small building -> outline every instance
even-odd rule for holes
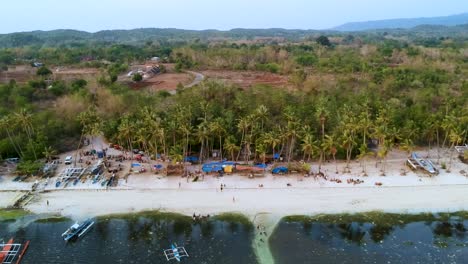
[[[159,63],[160,62],[160,58],[158,57],[153,57],[150,59],[152,62],[156,62]]]
[[[32,65],[34,67],[40,67],[44,66],[44,64],[39,62],[33,62]]]

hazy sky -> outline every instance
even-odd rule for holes
[[[6,33],[20,31],[61,29],[77,29],[93,32],[105,29],[128,29],[146,27],[196,29],[265,28],[279,27],[284,28],[317,29],[329,28],[347,22],[394,18],[440,16],[468,12],[468,0],[327,0],[190,0],[38,0],[1,0],[0,33]]]

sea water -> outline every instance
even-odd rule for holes
[[[182,263],[204,264],[247,264],[262,263],[255,255],[252,245],[255,228],[244,222],[229,221],[213,219],[195,222],[189,217],[172,214],[146,213],[96,218],[95,225],[86,236],[75,242],[65,244],[60,235],[74,222],[70,220],[54,221],[36,221],[19,225],[14,222],[0,222],[0,238],[14,237],[18,241],[30,240],[31,243],[22,263],[67,263],[168,263],[163,253],[173,243],[184,246],[190,256],[182,260]],[[411,216],[386,214],[370,215],[363,217],[337,215],[318,217],[287,217],[280,221],[269,240],[270,249],[277,264],[303,263],[468,263],[468,222],[467,213],[460,214],[426,215]]]

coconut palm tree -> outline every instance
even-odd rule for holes
[[[122,142],[126,142],[127,146],[127,150],[129,150],[131,154],[131,158],[133,159],[133,150],[132,152],[133,146],[133,141],[134,127],[127,116],[125,116],[121,121],[121,122],[118,128],[118,137]]]
[[[463,139],[463,137],[466,132],[466,130],[464,131],[459,127],[454,127],[450,132],[449,139],[451,143],[451,150],[450,154],[449,165],[447,169],[447,172],[450,172],[452,166],[453,158],[454,147],[460,143]]]
[[[206,154],[204,152],[205,148],[208,144],[210,133],[208,125],[206,122],[203,122],[199,124],[197,128],[196,135],[198,140],[201,145],[199,157],[199,161],[202,162],[203,162],[203,158],[204,158]]]
[[[412,140],[409,138],[405,138],[401,144],[399,146],[400,149],[406,152],[407,152],[408,155],[412,152],[414,148],[414,144]],[[406,175],[407,172],[404,168],[403,170],[403,174]]]
[[[306,155],[307,157],[307,162],[309,162],[311,157],[314,153],[315,152],[315,148],[316,142],[313,135],[311,134],[306,134],[302,139],[301,150],[302,148],[303,156],[303,160],[305,160]]]
[[[57,154],[57,151],[55,150],[50,146],[49,147],[45,147],[43,152],[42,153],[45,158],[46,158],[46,162],[50,162],[51,161],[53,156]]]
[[[345,129],[347,130],[344,130],[343,135],[341,139],[341,143],[346,152],[346,171],[348,172],[350,171],[350,167],[349,166],[352,155],[353,149],[356,145],[354,131],[349,129]]]
[[[264,124],[265,121],[268,117],[268,108],[264,105],[262,104],[255,109],[255,113],[254,113],[256,118],[261,121],[261,131],[263,134]]]
[[[218,136],[219,141],[220,153],[220,158],[222,161],[223,157],[223,150],[222,139],[226,131],[223,124],[223,120],[221,118],[217,118],[217,119],[209,124],[210,130],[213,135]]]
[[[361,132],[363,136],[363,140],[362,144],[366,144],[367,146],[367,135],[370,133],[373,126],[371,118],[367,106],[365,106],[365,111],[360,113],[359,117],[358,128]]]
[[[259,143],[254,147],[256,147],[255,151],[258,156],[262,161],[263,164],[267,163],[266,162],[266,147],[263,143]]]
[[[8,115],[0,119],[0,128],[3,128],[7,135],[10,142],[18,156],[18,157],[22,158],[23,157],[23,153],[20,145],[15,142],[13,132],[11,128],[13,127],[12,116]]]
[[[294,109],[291,107],[287,107],[283,115],[285,116],[287,123],[286,127],[285,128],[285,136],[287,140],[288,146],[289,146],[287,156],[288,164],[289,164],[293,155],[293,151],[295,146],[296,141],[300,134],[299,127],[299,121],[294,112]]]
[[[224,149],[229,153],[230,153],[232,161],[235,161],[235,152],[236,152],[240,151],[240,147],[235,144],[235,141],[233,137],[232,136],[227,138],[224,144]]]
[[[15,118],[15,119],[25,132],[28,138],[28,143],[32,149],[35,160],[37,160],[37,156],[35,148],[36,148],[33,143],[33,138],[34,130],[32,124],[32,115],[24,108],[14,114]]]
[[[338,174],[338,168],[336,160],[336,156],[338,144],[338,142],[334,136],[326,135],[325,134],[325,139],[323,143],[322,142],[322,146],[326,151],[326,152],[332,155],[334,162],[336,170],[336,174]]]
[[[248,130],[250,126],[250,122],[248,117],[245,117],[238,119],[238,123],[237,126],[238,130],[241,134],[241,141],[240,143],[241,149],[246,145],[245,139],[247,131]],[[236,161],[237,160],[240,158],[241,151],[238,154]]]
[[[367,174],[366,165],[366,161],[367,157],[374,155],[374,153],[369,151],[367,145],[368,144],[362,144],[359,149],[359,153],[358,158],[361,164],[363,176],[368,176]]]

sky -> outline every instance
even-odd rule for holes
[[[160,28],[203,29],[261,28],[316,29],[327,29],[348,22],[398,18],[405,18],[443,16],[468,12],[468,0],[462,0],[321,0],[204,0],[54,0],[0,0],[0,6],[2,10],[0,18],[0,33],[7,33],[23,31],[63,29],[74,29],[95,32],[99,30],[145,28],[151,27]]]

